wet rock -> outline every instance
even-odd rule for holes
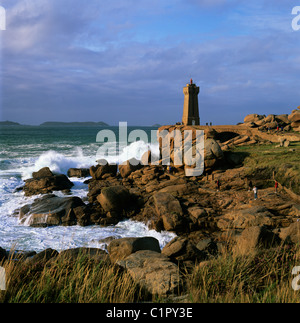
[[[53,194],[49,194],[35,200],[32,204],[23,206],[20,210],[19,217],[21,223],[24,224],[35,227],[42,227],[60,225],[76,225],[77,221],[74,209],[78,207],[85,207],[84,202],[78,197],[58,197]]]
[[[88,168],[70,168],[67,173],[67,176],[70,177],[84,178],[89,176],[90,174],[90,172]]]
[[[33,178],[25,180],[25,184],[23,190],[26,196],[30,196],[34,195],[50,193],[54,191],[64,190],[68,190],[72,188],[73,184],[66,175],[62,174],[56,175],[53,174],[48,167],[46,167],[36,172],[33,173]]]
[[[131,196],[128,189],[121,185],[117,185],[119,186],[114,186],[102,188],[101,192],[102,193],[97,196],[98,203],[99,202],[103,209],[107,212],[121,212],[126,209],[130,206]]]
[[[54,175],[49,168],[50,167],[45,167],[39,170],[40,171],[34,172],[32,174],[32,178],[39,179],[39,178],[50,177]]]

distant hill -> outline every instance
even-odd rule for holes
[[[41,126],[109,126],[109,125],[103,122],[45,122],[40,125]]]
[[[7,121],[6,121],[0,121],[0,125],[5,126],[11,126],[22,125],[18,123],[17,122]]]

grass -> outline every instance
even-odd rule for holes
[[[7,290],[0,292],[0,302],[12,303],[136,303],[148,301],[159,302],[170,302],[170,300],[159,298],[150,298],[131,278],[126,272],[115,266],[94,262],[81,257],[72,262],[63,260],[58,257],[43,264],[38,264],[34,266],[9,260],[4,263],[8,279],[7,284]],[[227,252],[212,260],[196,265],[192,271],[184,274],[187,283],[182,295],[184,300],[193,303],[290,303],[299,302],[300,291],[294,291],[291,284],[293,278],[292,269],[295,265],[300,265],[299,248],[287,246],[245,256],[236,256]]]
[[[296,249],[282,247],[257,254],[253,254],[246,256],[234,256],[226,254],[211,262],[205,266],[201,265],[196,267],[189,280],[190,285],[189,290],[192,301],[198,303],[209,302],[216,303],[295,303],[299,302],[299,291],[294,291],[290,283],[294,277],[291,269],[299,263]]]
[[[2,265],[5,269],[7,278],[7,282],[6,291],[0,292],[0,302],[11,303],[113,303],[132,302],[139,299],[140,288],[134,283],[129,274],[116,267],[101,262],[96,263],[83,256],[80,256],[74,261],[65,260],[58,257],[45,263],[40,263],[33,265],[29,265],[24,262],[17,262],[13,260],[8,260]]]
[[[234,148],[233,152],[244,156],[243,164],[245,168],[245,175],[251,178],[258,179],[265,182],[265,185],[274,185],[273,178],[273,172],[274,172],[276,180],[282,185],[291,190],[296,194],[300,194],[300,142],[292,142],[289,147],[275,147],[279,145],[277,144],[244,146]]]

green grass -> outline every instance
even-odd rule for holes
[[[256,145],[236,147],[232,151],[243,156],[244,158],[243,164],[245,168],[245,175],[251,178],[266,182],[266,185],[273,185],[273,172],[274,172],[276,180],[282,185],[292,190],[295,194],[300,194],[300,142],[292,142],[289,147],[275,147],[279,144],[261,145]],[[270,181],[269,184],[265,181]]]
[[[3,265],[6,270],[8,278],[6,291],[0,292],[0,302],[11,303],[135,303],[147,301],[160,302],[170,302],[170,300],[157,297],[151,299],[126,272],[121,270],[115,266],[95,262],[79,257],[75,262],[63,261],[59,257],[42,265],[32,266],[24,265],[24,262],[6,261]],[[183,273],[187,283],[186,288],[181,295],[185,301],[193,303],[291,303],[299,302],[300,291],[294,291],[291,284],[293,278],[292,267],[300,265],[299,248],[290,246],[283,246],[247,256],[237,256],[227,252],[214,259],[204,263],[196,265],[192,271]]]
[[[293,267],[299,264],[297,254],[297,248],[281,247],[279,248],[246,256],[235,256],[226,254],[204,266],[203,265],[196,267],[189,280],[189,293],[193,302],[232,303],[293,303],[299,302],[300,291],[294,291],[290,283],[294,277],[291,273]]]
[[[139,300],[140,288],[133,281],[128,273],[122,271],[120,268],[103,263],[97,263],[80,256],[74,261],[65,260],[59,257],[44,264],[29,265],[23,262],[17,262],[13,260],[6,261],[2,266],[4,266],[8,278],[6,291],[0,292],[0,302],[17,303],[110,303],[131,302]]]

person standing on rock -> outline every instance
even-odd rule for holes
[[[254,196],[254,200],[258,199],[257,198],[257,196],[258,190],[256,186],[253,187]]]
[[[275,179],[275,192],[277,195],[278,189],[278,183]]]
[[[217,179],[216,184],[217,191],[220,191],[220,188],[221,184],[219,179],[218,181]]]

